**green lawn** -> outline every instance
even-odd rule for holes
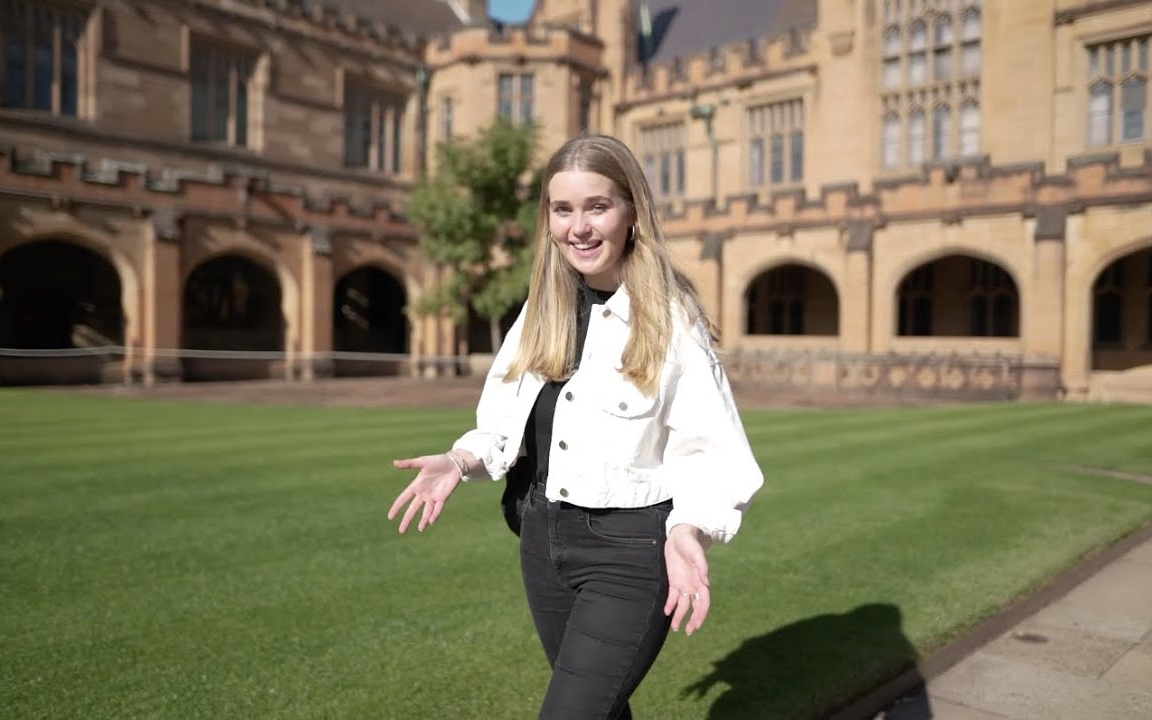
[[[393,457],[438,451],[470,423],[468,412],[219,406],[0,391],[0,706],[13,718],[532,718],[548,676],[521,593],[515,542],[498,513],[498,484],[463,486],[431,532],[400,537],[384,512],[408,476],[389,467]],[[745,413],[748,431],[768,478],[734,544],[711,551],[715,611],[702,631],[691,638],[675,635],[633,703],[639,718],[801,718],[885,678],[916,652],[923,654],[1076,559],[1129,532],[1152,517],[1152,486],[1076,473],[1066,467],[1089,464],[1152,474],[1152,408],[1055,405],[1002,405],[940,408]]]

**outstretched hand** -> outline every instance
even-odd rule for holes
[[[446,455],[440,454],[407,459],[395,460],[392,465],[397,468],[414,468],[419,470],[417,476],[398,496],[392,505],[387,516],[389,520],[393,519],[405,503],[410,503],[399,525],[399,533],[405,533],[418,511],[421,515],[417,530],[422,532],[438,518],[448,498],[461,481],[460,473],[455,463]]]
[[[671,626],[673,631],[678,631],[681,623],[691,609],[691,614],[685,627],[686,634],[690,635],[702,626],[707,616],[711,602],[707,563],[700,530],[690,525],[683,524],[672,527],[664,547],[669,585],[669,593],[664,608],[664,614],[672,614]]]

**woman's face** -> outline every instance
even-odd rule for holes
[[[633,212],[610,179],[594,172],[571,170],[556,173],[550,180],[548,186],[549,208],[549,229],[561,253],[573,268],[583,275],[590,287],[608,291],[615,290],[619,284],[617,271],[628,240],[629,229],[633,222]]]

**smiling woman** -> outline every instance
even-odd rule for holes
[[[713,348],[710,325],[689,283],[674,270],[645,176],[628,147],[613,137],[587,134],[568,141],[553,156],[543,172],[535,257],[527,301],[493,364],[480,399],[476,428],[459,438],[448,453],[395,461],[396,466],[420,471],[390,507],[390,520],[407,504],[399,529],[404,533],[419,512],[420,531],[436,521],[457,485],[472,478],[509,479],[504,496],[505,518],[520,537],[521,571],[533,620],[552,672],[540,718],[630,718],[629,699],[655,661],[671,628],[693,633],[704,623],[712,603],[705,549],[712,542],[729,542],[739,529],[745,508],[763,481],[735,406],[728,380]]]

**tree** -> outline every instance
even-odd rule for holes
[[[424,292],[415,307],[418,313],[431,314],[447,310],[455,323],[466,323],[469,307],[488,320],[494,352],[501,343],[500,319],[527,295],[533,249],[532,242],[539,191],[538,180],[524,187],[536,145],[536,127],[530,123],[515,125],[502,116],[470,140],[455,140],[439,145],[436,172],[420,180],[411,197],[407,213],[419,233],[419,247],[433,263],[452,267],[454,271],[443,283]]]

